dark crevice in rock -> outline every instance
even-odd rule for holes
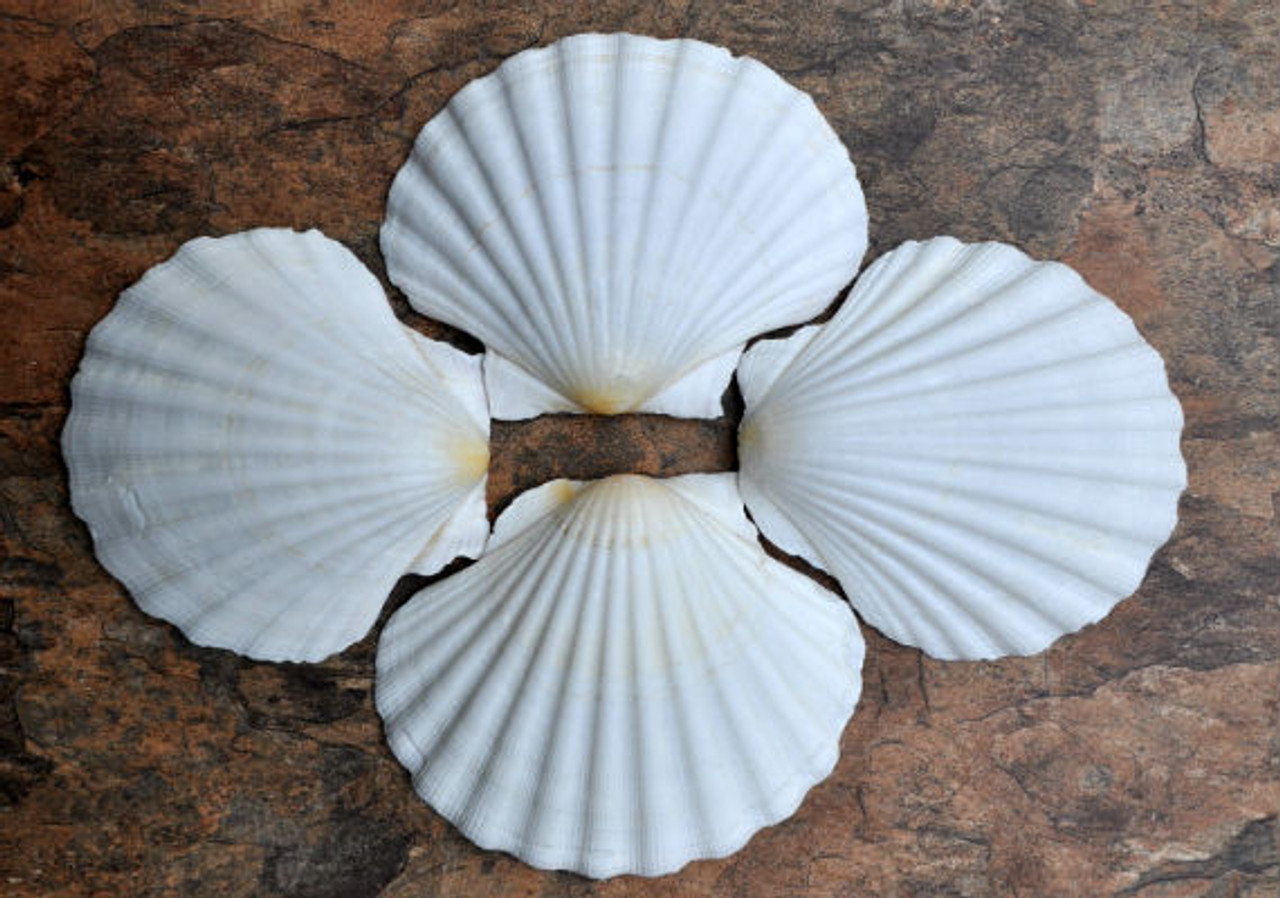
[[[49,760],[29,752],[17,706],[17,696],[20,685],[19,672],[30,668],[30,661],[16,628],[16,607],[13,598],[0,599],[0,808],[15,806],[53,773],[54,765]]]
[[[359,813],[345,813],[337,808],[328,824],[313,838],[304,838],[301,843],[272,848],[260,877],[263,894],[282,894],[298,898],[347,898],[351,896],[374,896],[400,873],[406,863],[411,837],[408,831],[389,820],[369,818]]]
[[[1132,898],[1153,887],[1191,880],[1215,880],[1234,872],[1253,875],[1275,872],[1280,863],[1280,849],[1277,837],[1277,816],[1270,816],[1249,822],[1219,853],[1203,860],[1171,862],[1143,874],[1135,885],[1115,893],[1115,898]]]

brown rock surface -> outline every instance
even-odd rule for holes
[[[104,3],[0,0],[0,375],[0,892],[7,895],[578,896],[1275,896],[1280,873],[1275,829],[1280,798],[1280,505],[1277,313],[1280,69],[1274,3],[1197,4],[908,2],[497,4],[410,2]],[[515,51],[582,30],[624,30],[706,39],[759,58],[811,93],[851,149],[869,200],[873,256],[906,239],[942,234],[1013,241],[1036,256],[1066,259],[1125,308],[1164,356],[1185,412],[1190,483],[1177,529],[1140,590],[1104,620],[1035,657],[986,663],[938,663],[867,630],[866,687],[833,776],[811,792],[794,818],[760,833],[735,857],[695,863],[670,878],[595,883],[477,850],[419,801],[383,741],[371,694],[375,634],[319,666],[267,665],[191,645],[172,628],[144,616],[94,560],[86,530],[70,513],[57,439],[83,338],[122,289],[188,238],[263,225],[317,226],[351,247],[385,280],[376,237],[387,188],[417,129],[461,86]],[[494,428],[493,507],[548,476],[725,469],[733,464],[733,409],[715,422],[546,420]],[[441,325],[411,319],[426,332],[476,346]],[[388,607],[402,603],[421,579],[403,582]]]

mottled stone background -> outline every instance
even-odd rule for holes
[[[938,2],[471,2],[0,0],[0,373],[0,892],[6,895],[363,896],[1129,896],[1276,896],[1280,662],[1277,403],[1278,35],[1273,3]],[[868,631],[867,684],[833,777],[812,791],[795,818],[758,834],[741,853],[658,880],[585,881],[477,850],[419,801],[383,742],[371,699],[374,636],[320,666],[274,666],[192,646],[170,627],[144,616],[94,560],[85,528],[70,514],[57,440],[84,335],[124,287],[191,237],[265,225],[324,228],[384,277],[376,236],[387,188],[417,129],[462,85],[514,52],[578,31],[620,29],[709,40],[759,58],[814,95],[857,161],[872,216],[872,258],[903,240],[943,233],[1011,241],[1039,257],[1066,259],[1125,309],[1164,356],[1188,420],[1183,445],[1191,474],[1179,525],[1139,592],[1106,619],[1035,657],[990,663],[937,663]],[[555,472],[717,470],[733,464],[732,414],[717,422],[551,420],[495,430],[494,505]]]

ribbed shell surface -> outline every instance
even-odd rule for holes
[[[700,42],[616,35],[580,35],[512,57],[493,73],[468,85],[422,131],[391,189],[381,240],[391,278],[422,313],[460,327],[480,338],[491,352],[486,374],[494,417],[529,417],[546,411],[649,412],[715,417],[742,344],[753,335],[807,319],[823,309],[854,276],[866,245],[867,218],[863,196],[846,150],[811,100],[761,63]]]
[[[432,571],[459,554],[477,554],[487,536],[484,501],[488,426],[478,359],[419,337],[397,323],[377,281],[348,250],[318,233],[263,229],[222,238],[193,240],[123,293],[114,310],[94,328],[72,387],[72,408],[62,436],[74,510],[89,525],[100,561],[127,587],[144,611],[176,624],[193,641],[271,660],[319,660],[360,638],[372,624],[396,579],[409,570]]]
[[[377,702],[392,747],[423,797],[481,847],[508,851],[537,867],[571,869],[593,877],[671,872],[693,859],[731,854],[758,829],[791,815],[808,789],[831,772],[837,758],[839,738],[859,696],[863,645],[853,614],[833,594],[764,555],[745,516],[732,474],[690,476],[664,481],[625,475],[585,485],[558,480],[523,495],[499,518],[487,552],[475,565],[418,593],[386,624],[377,653]]]
[[[1168,385],[1162,361],[1124,313],[1063,264],[1035,262],[1013,247],[940,239],[903,245],[869,267],[832,320],[781,341],[762,341],[746,353],[737,373],[747,407],[739,437],[742,491],[754,519],[768,539],[834,574],[865,619],[891,637],[943,658],[980,658],[1040,651],[1062,635],[1099,619],[1139,586],[1152,553],[1170,536],[1186,476],[1179,448],[1182,412]]]

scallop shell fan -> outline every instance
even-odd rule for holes
[[[318,233],[263,229],[217,239],[194,239],[122,294],[114,310],[94,328],[72,390],[72,408],[62,437],[74,511],[89,525],[99,559],[129,590],[144,611],[176,624],[192,641],[270,660],[318,660],[356,641],[371,627],[397,578],[408,571],[432,572],[459,554],[477,555],[487,537],[484,497],[488,452],[488,424],[478,359],[420,337],[397,323],[377,281],[348,250]]]
[[[691,860],[732,854],[760,828],[793,814],[806,791],[833,770],[841,733],[858,699],[863,646],[855,618],[833,594],[763,554],[744,512],[733,474],[690,475],[662,482],[630,474],[588,484],[555,481],[520,496],[496,523],[489,547],[477,564],[416,594],[385,626],[378,651],[376,700],[394,753],[411,773],[418,793],[481,847],[508,851],[536,867],[569,869],[594,877],[672,872]]]
[[[869,267],[832,320],[779,341],[762,341],[745,354],[737,374],[747,407],[739,436],[741,488],[755,521],[769,540],[835,574],[863,618],[891,637],[942,658],[983,658],[1040,651],[1062,635],[1097,620],[1139,586],[1153,552],[1170,536],[1187,474],[1179,449],[1182,412],[1168,385],[1163,363],[1125,314],[1063,264],[1035,262],[1011,246],[940,239],[903,245]]]
[[[577,36],[516,55],[494,72],[467,85],[422,131],[391,189],[381,241],[390,276],[420,312],[471,332],[489,347],[484,372],[494,418],[522,418],[553,411],[654,412],[696,417],[721,415],[720,399],[748,337],[813,317],[853,278],[866,245],[866,206],[848,153],[809,97],[760,63],[703,43],[615,34]]]

